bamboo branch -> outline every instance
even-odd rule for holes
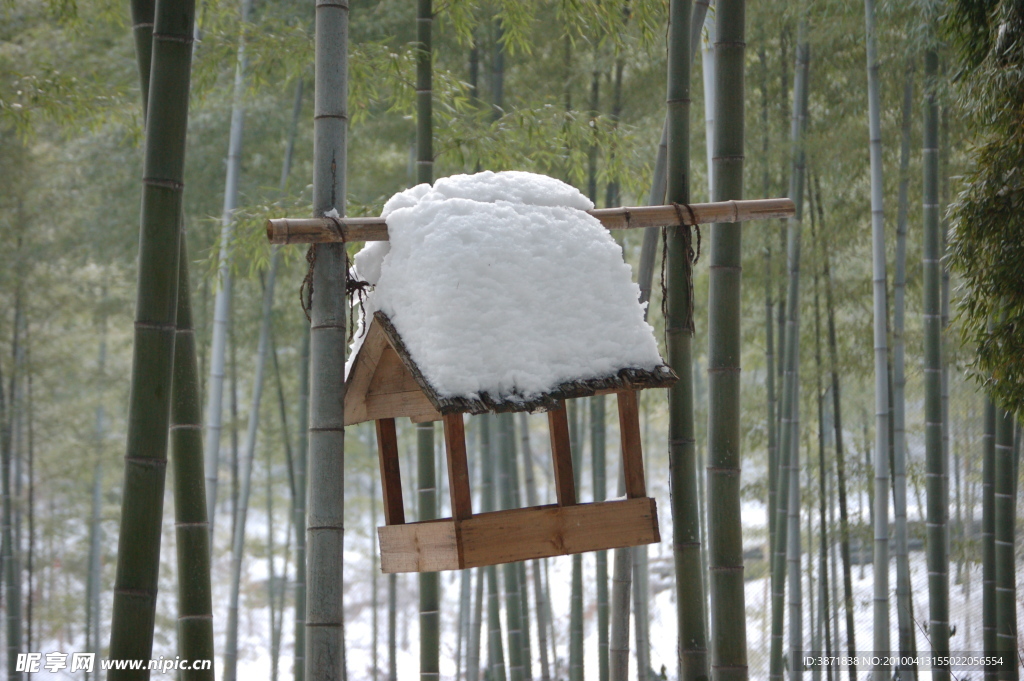
[[[788,198],[769,199],[728,201],[713,203],[690,204],[689,210],[683,205],[678,209],[672,205],[596,209],[589,212],[608,229],[630,229],[725,222],[738,222],[784,218],[795,213],[794,203]],[[375,217],[337,218],[283,218],[267,220],[266,227],[268,239],[275,244],[348,242],[353,241],[388,241],[387,225],[383,218]]]

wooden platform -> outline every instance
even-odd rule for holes
[[[655,500],[647,497],[564,506],[552,505],[476,514],[463,520],[446,519],[414,523],[388,525],[378,528],[381,553],[381,568],[384,573],[427,572],[468,568],[623,547],[643,545],[659,542],[660,538]]]

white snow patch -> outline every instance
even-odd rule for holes
[[[624,368],[653,369],[662,363],[651,327],[644,319],[637,285],[617,243],[597,219],[584,212],[594,205],[576,189],[556,179],[527,172],[485,172],[472,175],[458,175],[410,188],[392,197],[381,212],[388,225],[390,242],[371,243],[355,256],[354,275],[376,286],[364,303],[367,319],[378,309],[389,316],[426,379],[442,397],[476,397],[485,392],[495,399],[528,399],[549,391],[565,381],[609,376]],[[362,324],[351,354],[354,358],[366,327]]]

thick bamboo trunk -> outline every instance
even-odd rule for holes
[[[1015,536],[1016,487],[1015,482],[1017,473],[1014,458],[1014,438],[1015,420],[1012,414],[997,408],[995,423],[994,500],[995,618],[996,625],[995,640],[997,654],[1003,659],[996,676],[999,681],[1018,681],[1019,646],[1017,638]]]
[[[948,514],[942,425],[941,368],[942,342],[940,288],[940,254],[941,242],[938,197],[938,104],[937,100],[938,54],[934,48],[925,52],[925,91],[923,144],[924,196],[923,214],[924,220],[923,272],[924,280],[923,322],[924,326],[925,436],[927,515],[927,550],[929,609],[929,637],[934,655],[949,655],[950,633],[947,518]],[[933,677],[938,681],[947,681],[951,675],[947,664],[933,670]]]
[[[894,549],[896,557],[897,577],[896,590],[900,658],[911,660],[916,653],[916,638],[913,613],[909,558],[907,545],[906,472],[907,450],[905,428],[905,379],[904,337],[907,234],[911,116],[913,97],[913,61],[908,59],[904,82],[901,134],[900,179],[898,198],[897,229],[894,282],[893,335],[893,484],[894,506]],[[900,665],[898,670],[902,681],[916,680],[916,664]]]
[[[213,335],[211,346],[210,374],[207,386],[206,444],[206,504],[209,515],[210,546],[212,550],[216,513],[220,444],[222,425],[222,405],[225,370],[225,354],[232,294],[231,250],[234,228],[234,212],[237,206],[244,122],[247,60],[245,50],[244,26],[248,23],[252,8],[252,0],[241,0],[240,17],[243,30],[240,34],[237,52],[222,215],[221,222],[218,285],[214,306]]]
[[[346,350],[345,286],[347,262],[344,243],[317,246],[311,306],[310,358],[311,362],[308,467],[308,504],[306,524],[307,546],[305,676],[310,681],[342,681],[344,677],[343,541],[344,535],[344,370]],[[316,0],[313,211],[317,218],[332,210],[344,213],[346,197],[348,4],[334,0]]]
[[[889,417],[886,288],[886,258],[884,237],[880,90],[875,29],[874,0],[865,0],[865,30],[866,36],[870,148],[873,282],[875,401],[874,493],[873,650],[879,661],[873,668],[873,681],[887,681],[891,670],[884,660],[890,653],[889,614],[889,455],[888,421]]]
[[[150,77],[151,91],[143,108],[153,113],[147,119],[134,351],[121,517],[109,654],[112,659],[150,659],[152,652],[170,408],[176,328],[184,162],[191,66],[194,2],[162,0],[155,7]],[[112,670],[109,679],[148,678],[148,671]]]
[[[698,505],[692,369],[693,311],[692,269],[695,252],[690,227],[664,228],[667,288],[666,313],[667,360],[681,379],[669,390],[669,456],[673,529],[673,554],[677,593],[677,662],[680,680],[695,681],[708,677],[707,638],[704,584],[702,576],[700,519]],[[689,0],[674,0],[670,3],[668,68],[666,101],[667,149],[666,201],[688,204],[690,196],[689,120],[691,33],[690,23],[692,4]],[[649,667],[641,662],[639,670],[640,678],[646,678]],[[648,659],[638,648],[638,661]],[[640,583],[640,575],[634,571],[633,582]],[[637,598],[638,612],[643,610]]]
[[[711,228],[709,300],[709,331],[708,372],[709,376],[708,507],[716,510],[709,517],[709,557],[711,604],[711,673],[713,681],[743,681],[748,678],[745,618],[735,616],[746,611],[743,576],[740,477],[740,405],[741,227],[737,222],[714,224]],[[716,10],[717,23],[714,156],[715,200],[739,199],[743,195],[745,8],[745,0],[719,0]]]
[[[799,24],[790,136],[792,162],[789,193],[794,197],[798,212],[789,221],[787,232],[787,254],[788,284],[786,296],[786,320],[782,361],[784,365],[780,427],[780,445],[778,459],[778,488],[776,493],[774,551],[772,567],[772,642],[770,656],[770,678],[781,679],[783,674],[783,628],[787,572],[789,576],[790,632],[790,678],[800,678],[801,668],[792,652],[802,649],[800,561],[799,494],[799,332],[800,312],[799,303],[801,238],[805,168],[804,135],[806,128],[806,109],[808,98],[809,49],[806,37],[806,20]]]

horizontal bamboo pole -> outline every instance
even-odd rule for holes
[[[687,224],[704,224],[720,222],[738,222],[782,218],[793,215],[795,211],[794,202],[787,198],[745,200],[692,204],[688,207],[669,205],[596,209],[589,212],[608,229],[632,229]],[[336,218],[305,218],[299,219],[283,218],[267,220],[266,228],[268,238],[272,244],[321,243],[348,241],[388,241],[387,225],[383,218],[374,217]]]

